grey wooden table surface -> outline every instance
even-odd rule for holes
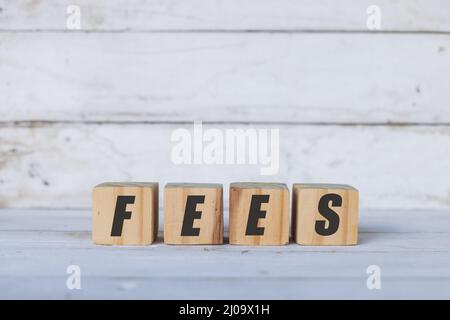
[[[162,243],[162,232],[156,244],[145,247],[110,247],[93,245],[90,240],[90,210],[20,210],[2,209],[0,215],[0,299],[20,298],[57,299],[101,298],[126,299],[142,298],[158,299],[253,299],[366,298],[370,299],[389,298],[450,298],[450,213],[445,211],[362,211],[360,219],[360,244],[352,247],[310,247],[293,244],[277,247],[209,246],[169,246]],[[78,265],[81,270],[81,290],[69,290],[66,286],[68,265]],[[369,290],[366,285],[368,275],[365,270],[371,265],[378,265],[381,271],[381,290]]]

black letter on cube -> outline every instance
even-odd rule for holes
[[[127,204],[134,204],[135,200],[135,196],[118,196],[117,199],[114,217],[111,234],[111,236],[121,236],[122,232],[123,224],[125,219],[131,219],[131,212],[127,211],[126,212],[126,208]]]
[[[318,210],[321,215],[328,220],[328,228],[326,228],[326,221],[322,220],[316,221],[315,228],[316,232],[320,235],[324,236],[328,236],[332,235],[338,231],[339,225],[340,220],[339,215],[328,206],[331,201],[331,207],[338,207],[342,206],[342,197],[337,194],[327,194],[323,196],[319,201]]]
[[[250,209],[247,226],[246,231],[246,236],[259,235],[264,235],[264,227],[258,227],[258,219],[266,217],[266,211],[261,210],[261,203],[268,203],[270,195],[252,195]]]
[[[196,219],[200,219],[202,212],[200,211],[196,211],[197,204],[203,204],[205,199],[204,195],[198,196],[200,195],[194,195],[192,196],[188,196],[186,205],[184,218],[182,227],[181,236],[199,236],[200,228],[193,228],[194,220]]]

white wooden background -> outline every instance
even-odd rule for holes
[[[0,215],[0,299],[23,298],[224,298],[228,299],[331,298],[448,298],[450,294],[450,236],[450,0],[131,0],[96,0],[14,1],[0,0]],[[183,181],[225,183],[225,198],[230,181],[326,182],[352,184],[360,190],[361,204],[358,246],[346,247],[310,247],[293,244],[281,247],[200,246],[166,246],[160,241],[149,247],[97,247],[90,242],[90,191],[96,183],[122,180],[170,182]],[[193,120],[202,120],[206,128],[280,128],[280,172],[274,177],[259,176],[259,166],[176,166],[170,161],[171,133],[177,128],[192,128]],[[73,3],[81,7],[81,31],[66,30],[66,8]],[[66,289],[66,267],[72,264],[81,266],[82,290]],[[382,290],[366,289],[366,267],[377,264],[381,269]],[[381,8],[381,31],[366,30],[367,6],[375,4]]]
[[[361,208],[423,208],[450,209],[450,2],[446,0],[367,1],[363,0],[289,0],[89,1],[12,1],[0,0],[0,206],[30,208],[89,208],[91,187],[100,182],[114,180],[178,181],[206,181],[227,183],[242,180],[271,180],[285,182],[316,182],[349,183],[361,190]],[[174,166],[170,160],[170,133],[178,127],[190,128],[193,120],[202,120],[208,127],[229,128],[279,128],[281,137],[280,172],[275,177],[261,177],[256,166]],[[366,25],[366,7],[375,3],[382,9],[381,32],[368,31]],[[66,30],[66,7],[75,3],[81,7],[81,31]]]

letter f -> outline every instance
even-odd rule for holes
[[[135,196],[118,196],[117,199],[115,210],[114,218],[111,232],[111,236],[121,236],[122,232],[123,224],[125,219],[131,219],[131,216],[132,212],[126,211],[126,208],[127,204],[134,204],[135,200]]]

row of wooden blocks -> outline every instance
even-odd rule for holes
[[[153,243],[156,238],[158,230],[158,193],[159,187],[158,183],[102,183],[93,189],[92,235],[94,243],[106,245],[147,245]],[[303,245],[353,245],[357,243],[358,231],[358,191],[351,186],[331,184],[293,184],[291,233],[294,241]],[[289,190],[285,184],[277,183],[231,183],[229,195],[229,244],[246,245],[286,245],[289,241],[289,211],[290,203]],[[224,244],[223,196],[223,188],[222,184],[170,183],[165,186],[164,195],[164,243],[169,244]]]

